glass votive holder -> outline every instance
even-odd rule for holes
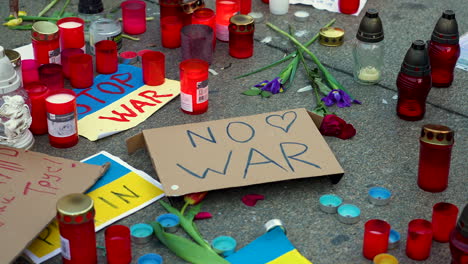
[[[160,19],[161,19],[168,16],[173,16],[178,17],[182,16],[183,11],[181,6],[179,2],[179,0],[159,0],[160,12]]]
[[[70,76],[70,83],[72,87],[77,88],[87,88],[93,85],[94,77],[94,73],[92,56],[88,54],[79,54],[70,56],[69,60]]]
[[[22,60],[21,65],[21,67],[23,82],[25,84],[33,82],[38,82],[39,80],[39,74],[38,69],[40,65],[36,60],[32,59],[25,59],[27,60]]]
[[[229,29],[229,52],[230,56],[241,59],[248,58],[252,56],[254,51],[254,35],[255,27],[253,18],[247,15],[236,15],[231,17],[230,22]]]
[[[168,213],[169,214],[165,214],[159,215],[156,219],[156,220],[163,228],[165,232],[171,233],[175,233],[177,230],[179,226],[180,220],[178,216],[177,215]]]
[[[206,25],[196,24],[191,24],[183,27],[181,31],[181,42],[182,60],[193,59],[200,59],[205,61],[211,64],[213,55],[213,32],[212,28]]]
[[[449,241],[449,236],[452,230],[455,228],[458,214],[458,207],[454,204],[443,202],[433,205],[432,221],[433,239],[439,242],[444,243]]]
[[[242,14],[246,15],[250,13],[252,8],[252,0],[240,0],[240,14]]]
[[[48,131],[47,126],[47,121],[46,104],[45,100],[48,95],[48,90],[47,86],[43,83],[39,82],[30,82],[25,85],[25,90],[27,91],[29,98],[31,102],[31,114],[32,122],[29,129],[33,134],[38,135],[47,134]]]
[[[143,54],[142,59],[142,64],[143,80],[146,85],[155,86],[163,84],[165,81],[165,57],[164,53],[156,51],[151,51]]]
[[[46,104],[47,120],[50,145],[57,148],[66,148],[74,146],[78,143],[79,137],[78,138],[77,119],[76,95],[71,89],[58,89],[56,90],[50,91],[46,99]]]
[[[117,43],[111,40],[101,40],[95,44],[96,62],[96,72],[103,74],[109,74],[117,72],[118,66]]]
[[[144,1],[136,0],[127,0],[121,3],[122,15],[123,27],[123,31],[128,34],[136,35],[144,33],[146,30],[146,4]]]
[[[152,240],[154,230],[153,230],[152,226],[144,223],[137,223],[139,224],[132,225],[130,228],[132,240],[135,244],[145,244]]]
[[[40,66],[38,70],[39,74],[39,80],[47,86],[49,90],[62,89],[64,88],[64,79],[62,71],[62,66],[59,64],[52,63],[48,64],[44,64]]]
[[[59,33],[60,47],[61,51],[70,48],[76,48],[81,49],[85,52],[85,42],[84,25],[85,23],[83,19],[78,17],[65,17],[57,21],[57,25],[59,29]]]
[[[337,211],[338,215],[338,220],[343,223],[348,224],[354,224],[360,221],[360,209],[356,206],[352,204],[342,204],[342,205],[338,207]]]
[[[376,219],[371,219],[365,223],[364,229],[363,250],[363,255],[368,259],[372,260],[376,255],[387,252],[390,230],[390,225],[386,222],[382,220]]]
[[[121,225],[112,225],[105,230],[105,242],[107,262],[109,264],[127,264],[131,263],[132,257],[131,238],[130,234],[130,230],[127,226]]]
[[[136,53],[137,57],[138,57],[138,61],[140,61],[141,63],[142,59],[143,54],[147,53],[145,52],[150,52],[153,50],[145,49],[143,50],[141,50]]]
[[[357,12],[360,4],[360,0],[338,0],[338,8],[341,13],[346,14],[353,14]]]
[[[159,255],[154,253],[150,253],[144,255],[139,258],[138,259],[137,264],[163,264],[163,258]]]
[[[212,28],[213,32],[213,49],[215,49],[216,43],[216,16],[215,12],[211,9],[207,8],[200,8],[202,9],[197,9],[192,15],[192,24],[199,24],[206,25]]]
[[[229,236],[221,236],[214,238],[211,244],[214,251],[224,257],[228,257],[230,255],[234,253],[237,245],[237,243],[235,239]]]
[[[201,114],[207,111],[208,107],[208,72],[209,66],[208,62],[198,59],[183,60],[179,65],[181,93],[181,110],[185,113],[193,115]]]
[[[289,7],[289,1],[287,0],[270,0],[269,5],[270,13],[274,15],[284,15],[288,13]]]
[[[82,49],[76,48],[70,48],[61,51],[61,62],[63,74],[66,78],[70,78],[70,69],[69,60],[70,56],[76,55],[79,54],[84,54],[84,52]]]
[[[337,213],[337,208],[341,205],[343,201],[339,196],[331,194],[325,194],[327,195],[323,195],[319,198],[320,208],[322,211],[330,214],[335,213]]]
[[[161,29],[161,38],[162,46],[166,48],[170,48],[172,49],[180,47],[181,43],[181,32],[183,25],[182,21],[177,17],[175,16],[167,16],[163,18],[162,18],[160,23]]]
[[[238,1],[226,0],[216,0],[216,37],[221,41],[225,42],[229,41],[229,33],[228,28],[230,21],[231,17],[236,14],[240,11],[240,7]]]
[[[427,259],[430,255],[431,248],[432,244],[432,238],[433,234],[432,230],[432,226],[430,222],[426,220],[422,219],[416,219],[409,222],[408,227],[408,232],[406,248],[406,255],[410,258],[414,260],[423,260]]]

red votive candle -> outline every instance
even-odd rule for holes
[[[39,74],[38,69],[40,65],[36,60],[32,59],[28,59],[26,60],[22,60],[21,64],[22,74],[23,83],[25,84],[33,82],[38,82],[39,80]]]
[[[433,205],[432,221],[433,239],[441,243],[445,243],[449,241],[450,232],[455,228],[458,214],[458,209],[456,205],[449,203],[443,202]]]
[[[177,48],[181,46],[181,30],[183,26],[183,24],[181,20],[177,17],[173,16],[168,16],[161,19],[161,24],[160,22],[161,30],[161,38],[162,46],[166,48]]]
[[[231,17],[230,21],[229,30],[229,54],[233,57],[242,59],[251,57],[253,55],[254,47],[254,39],[253,39],[255,27],[254,24],[254,20],[251,16],[245,15],[236,15]]]
[[[72,90],[66,89],[52,90],[46,98],[46,107],[49,138],[50,145],[57,148],[66,148],[74,146],[78,143],[77,116],[76,95]]]
[[[96,59],[96,72],[103,74],[110,74],[116,72],[118,67],[117,43],[111,40],[103,40],[95,43]]]
[[[185,113],[193,115],[201,114],[207,111],[208,107],[208,74],[209,64],[205,61],[198,59],[190,59],[181,62],[179,66],[180,71],[181,99],[181,110]]]
[[[178,0],[159,0],[160,12],[160,19],[163,19],[164,17],[171,16],[179,17],[181,16],[183,12]]]
[[[35,58],[39,64],[56,63],[60,63],[60,55],[59,34],[59,30],[56,24],[46,21],[38,21],[33,24],[31,32],[33,52]]]
[[[165,57],[164,53],[156,51],[150,51],[142,54],[142,63],[143,79],[144,83],[151,86],[155,86],[163,84],[165,81]]]
[[[261,0],[263,3],[268,4],[269,4],[269,0]]]
[[[44,64],[40,66],[38,70],[39,74],[39,80],[45,84],[48,88],[50,90],[63,89],[64,87],[64,80],[62,70],[62,66],[59,64],[50,63],[52,64]]]
[[[128,34],[138,35],[144,33],[146,30],[146,4],[144,1],[136,0],[128,0],[121,3],[122,14],[123,28],[124,32]]]
[[[87,195],[75,193],[76,194],[70,194],[59,199],[57,203],[57,219],[59,226],[62,256],[62,260],[63,264],[98,264],[97,258],[96,237],[94,221],[95,213],[93,200]]]
[[[27,92],[31,102],[31,112],[32,122],[29,129],[33,134],[38,135],[46,134],[48,132],[47,123],[47,116],[46,111],[45,100],[48,95],[48,90],[47,86],[43,83],[39,82],[32,82],[25,85],[25,89]]]
[[[92,56],[88,54],[77,54],[79,55],[74,55],[69,58],[70,72],[70,81],[71,85],[75,88],[87,88],[93,85],[94,78],[94,74]]]
[[[215,12],[211,9],[207,8],[203,8],[196,10],[192,15],[192,24],[199,24],[206,25],[212,28],[213,32],[213,50],[215,49],[216,43],[216,16]]]
[[[225,42],[229,41],[229,32],[228,27],[230,23],[230,18],[234,15],[238,13],[240,8],[237,1],[225,0],[216,0],[216,35],[217,39]]]
[[[338,7],[340,12],[344,14],[353,14],[357,12],[360,4],[360,0],[338,0]]]
[[[240,14],[244,14],[246,15],[250,13],[252,8],[252,0],[240,0]]]
[[[59,29],[60,35],[60,47],[61,51],[70,48],[76,48],[81,49],[85,51],[84,20],[78,17],[66,17],[57,21],[57,25]]]
[[[387,252],[389,235],[390,233],[390,225],[386,222],[382,220],[376,219],[371,219],[365,223],[364,235],[363,246],[363,255],[368,259],[372,260],[376,255]]]
[[[414,260],[423,260],[427,259],[430,255],[431,248],[432,244],[432,235],[433,237],[432,226],[429,221],[422,219],[416,219],[409,222],[408,228],[408,232],[406,248],[406,253],[408,257]]]
[[[70,78],[70,70],[69,59],[72,55],[83,54],[84,54],[84,51],[82,49],[76,48],[70,48],[61,51],[61,61],[63,74],[66,78]]]
[[[130,230],[128,227],[121,225],[112,225],[106,229],[105,234],[105,239],[107,262],[109,264],[130,264],[132,260],[131,239]]]

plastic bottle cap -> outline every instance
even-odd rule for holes
[[[295,20],[300,22],[304,22],[308,20],[310,15],[308,12],[304,11],[300,10],[302,11],[296,11],[294,14],[294,18]]]

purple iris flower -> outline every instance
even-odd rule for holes
[[[342,108],[345,107],[350,107],[352,103],[361,104],[361,102],[357,100],[353,100],[347,93],[341,90],[337,90],[335,89],[330,92],[326,97],[322,98],[322,100],[325,104],[327,106],[331,106],[335,104],[336,103],[338,107]]]
[[[282,84],[280,79],[278,78],[280,77],[277,77],[271,81],[266,80],[254,86],[261,89],[265,91],[271,92],[272,94],[276,94],[282,91]]]

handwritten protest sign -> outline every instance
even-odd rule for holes
[[[92,141],[117,133],[136,126],[145,120],[167,103],[180,94],[180,86],[179,81],[166,79],[164,84],[159,86],[148,86],[143,83],[141,68],[128,65],[120,64],[116,73],[105,75],[98,75],[95,79],[92,87],[85,89],[74,89],[77,95],[78,129],[80,135],[85,137]]]
[[[83,192],[91,186],[101,175],[104,171],[104,167],[87,164],[34,152],[1,146],[0,151],[0,244],[0,263],[10,263],[49,222],[56,215],[56,201],[66,194]]]
[[[328,175],[342,175],[344,172],[311,118],[313,114],[304,109],[295,109],[277,112],[199,123],[144,130],[143,132],[127,140],[127,149],[132,152],[146,144],[158,176],[165,189],[166,195],[171,196],[177,196],[189,193],[292,179]]]
[[[119,158],[103,151],[82,161],[85,163],[98,165],[110,162],[109,170],[85,193],[93,199],[96,212],[95,221],[96,231],[98,231],[114,222],[127,216],[143,208],[164,196],[161,184],[143,171],[137,170],[126,163]],[[42,231],[26,250],[25,253],[34,263],[40,263],[60,253],[60,237],[57,223],[55,220]]]

